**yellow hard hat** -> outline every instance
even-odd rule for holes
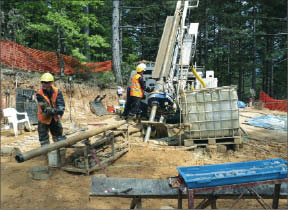
[[[52,74],[50,73],[45,73],[41,76],[40,81],[43,82],[54,82],[54,78]]]
[[[137,65],[136,70],[136,72],[140,73],[144,71],[145,71],[146,67],[147,66],[143,63],[139,63],[141,64]]]

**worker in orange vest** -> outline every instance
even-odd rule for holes
[[[51,133],[53,141],[58,141],[63,134],[63,128],[60,120],[64,113],[65,107],[65,103],[62,92],[57,88],[53,85],[54,79],[53,75],[49,73],[44,73],[40,79],[42,86],[42,88],[37,92],[36,97],[38,104],[38,133],[39,139],[41,146],[45,145],[50,144],[49,139],[49,129]]]
[[[146,90],[145,81],[144,82],[143,74],[146,68],[146,66],[144,63],[140,63],[136,68],[136,74],[132,77],[130,85],[130,104],[131,104],[129,112],[129,116],[132,117],[136,115],[141,113],[140,106],[141,100],[144,96],[144,90]]]

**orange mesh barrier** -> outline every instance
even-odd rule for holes
[[[22,69],[26,70],[44,72],[49,72],[55,74],[60,74],[60,67],[57,55],[55,52],[43,51],[25,47],[14,42],[11,42],[6,40],[2,40],[0,44],[1,46],[1,63],[6,66],[11,67],[18,69]],[[112,61],[110,60],[102,62],[91,63],[81,64],[77,59],[70,56],[65,55],[61,54],[64,62],[65,69],[63,74],[68,75],[75,74],[75,72],[87,72],[91,71],[93,72],[106,71],[110,71],[112,68]]]
[[[269,109],[272,110],[276,110],[283,111],[287,112],[287,108],[288,100],[278,100],[274,99],[267,95],[264,91],[260,91],[260,101],[264,103],[264,107]]]

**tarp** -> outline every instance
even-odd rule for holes
[[[245,108],[246,106],[244,102],[239,100],[238,99],[238,103],[236,104],[238,104],[238,108]]]
[[[251,126],[260,127],[273,130],[287,130],[287,117],[285,116],[266,115],[265,115],[264,116],[256,117],[250,119],[245,121],[245,123],[251,125]]]
[[[56,52],[52,52],[39,50],[25,47],[14,42],[11,42],[6,40],[2,40],[0,44],[1,48],[0,50],[1,54],[1,62],[3,65],[17,69],[21,69],[31,71],[45,72],[49,72],[53,74],[60,74],[60,66]],[[102,62],[88,63],[82,64],[80,61],[73,57],[61,54],[64,62],[64,74],[69,75],[81,72],[89,72],[110,71],[112,68],[112,61],[110,60]]]

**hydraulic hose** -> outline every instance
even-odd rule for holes
[[[206,88],[206,85],[202,79],[197,73],[195,68],[192,66],[190,68],[193,73],[197,79],[199,82],[200,80],[200,84],[201,83],[203,88]]]

